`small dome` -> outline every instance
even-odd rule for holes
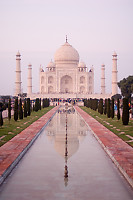
[[[55,63],[51,61],[47,66],[47,68],[51,68],[55,67]]]
[[[86,68],[86,64],[84,62],[80,62],[78,66],[79,67]]]
[[[67,42],[59,48],[56,52],[54,57],[55,61],[56,62],[58,63],[59,61],[59,63],[63,61],[64,63],[64,61],[67,62],[72,62],[70,61],[75,62],[79,62],[79,55],[76,49],[75,49]]]

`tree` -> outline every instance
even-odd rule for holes
[[[43,102],[42,106],[44,109],[45,105],[45,101],[43,97]]]
[[[35,105],[35,111],[37,112],[39,109],[39,98],[36,98]]]
[[[131,91],[133,95],[133,84],[131,84]]]
[[[24,102],[24,117],[27,117],[27,104],[25,99]]]
[[[39,110],[41,110],[41,97],[39,100]]]
[[[98,108],[98,112],[101,114],[103,114],[103,99],[100,99],[99,102]]]
[[[27,116],[30,116],[31,112],[31,111],[30,98],[27,98]]]
[[[23,115],[22,102],[20,97],[19,104],[19,119],[23,119]]]
[[[129,119],[129,112],[128,99],[127,98],[123,98],[123,106],[122,119],[123,125],[128,125]]]
[[[11,98],[9,98],[8,107],[8,117],[10,123],[11,115]]]
[[[118,86],[121,90],[121,92],[122,96],[129,99],[130,98],[131,98],[132,93],[133,95],[133,89],[132,91],[133,87],[132,89],[133,85],[132,87],[133,81],[133,76],[127,76],[129,77],[125,78],[119,82],[118,81]]]
[[[14,112],[14,120],[17,121],[18,119],[18,98],[15,99]]]
[[[108,98],[107,103],[107,117],[110,118],[110,98]]]
[[[114,116],[114,98],[112,98],[111,105],[111,117],[113,120]]]
[[[107,99],[105,99],[104,108],[104,113],[106,116],[107,112]]]
[[[0,104],[0,125],[2,128],[3,124],[3,118],[2,113],[3,111],[2,104]]]
[[[117,100],[118,98],[121,99],[122,97],[122,95],[120,94],[116,94],[114,95],[110,98],[114,98],[114,100]]]
[[[118,97],[117,102],[117,119],[120,120],[120,102]]]

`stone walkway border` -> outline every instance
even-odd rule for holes
[[[24,155],[34,142],[43,130],[59,108],[59,106],[56,106],[36,121],[33,123],[28,127],[5,144],[4,145],[0,147],[0,186],[6,178]]]
[[[98,141],[102,146],[105,151],[109,156],[115,164],[120,171],[124,176],[130,185],[133,187],[133,148],[127,144],[120,138],[101,124],[80,108],[77,106],[75,106],[75,108],[83,119],[84,119],[86,123],[89,127],[92,132]]]

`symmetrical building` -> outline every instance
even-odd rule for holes
[[[52,61],[48,64],[45,70],[40,66],[39,78],[40,84],[40,89],[39,93],[35,94],[32,93],[32,66],[30,63],[28,66],[28,75],[27,96],[33,99],[38,97],[41,98],[106,98],[118,93],[117,88],[117,55],[114,51],[113,57],[112,78],[112,94],[106,94],[105,89],[105,67],[104,63],[101,67],[101,90],[98,94],[94,94],[94,69],[92,66],[89,70],[85,63],[79,61],[79,55],[76,49],[71,46],[68,42],[66,36],[66,41],[55,53],[54,58],[54,62]],[[16,96],[21,93],[21,73],[20,64],[21,56],[19,51],[16,56],[16,79],[15,94]]]
[[[53,94],[51,93],[58,94],[66,94],[64,93],[71,94],[93,94],[94,92],[94,75],[93,68],[92,68],[88,71],[86,66],[84,62],[79,62],[79,55],[77,51],[66,41],[66,43],[59,48],[56,52],[54,58],[54,62],[51,61],[46,68],[46,69],[45,73],[41,67],[40,72],[40,93],[43,94]]]

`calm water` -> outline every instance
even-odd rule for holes
[[[56,114],[42,133],[11,174],[0,189],[0,200],[67,200],[129,200],[133,199],[133,191],[108,157],[84,122],[77,113],[72,109],[67,113],[61,108]]]

